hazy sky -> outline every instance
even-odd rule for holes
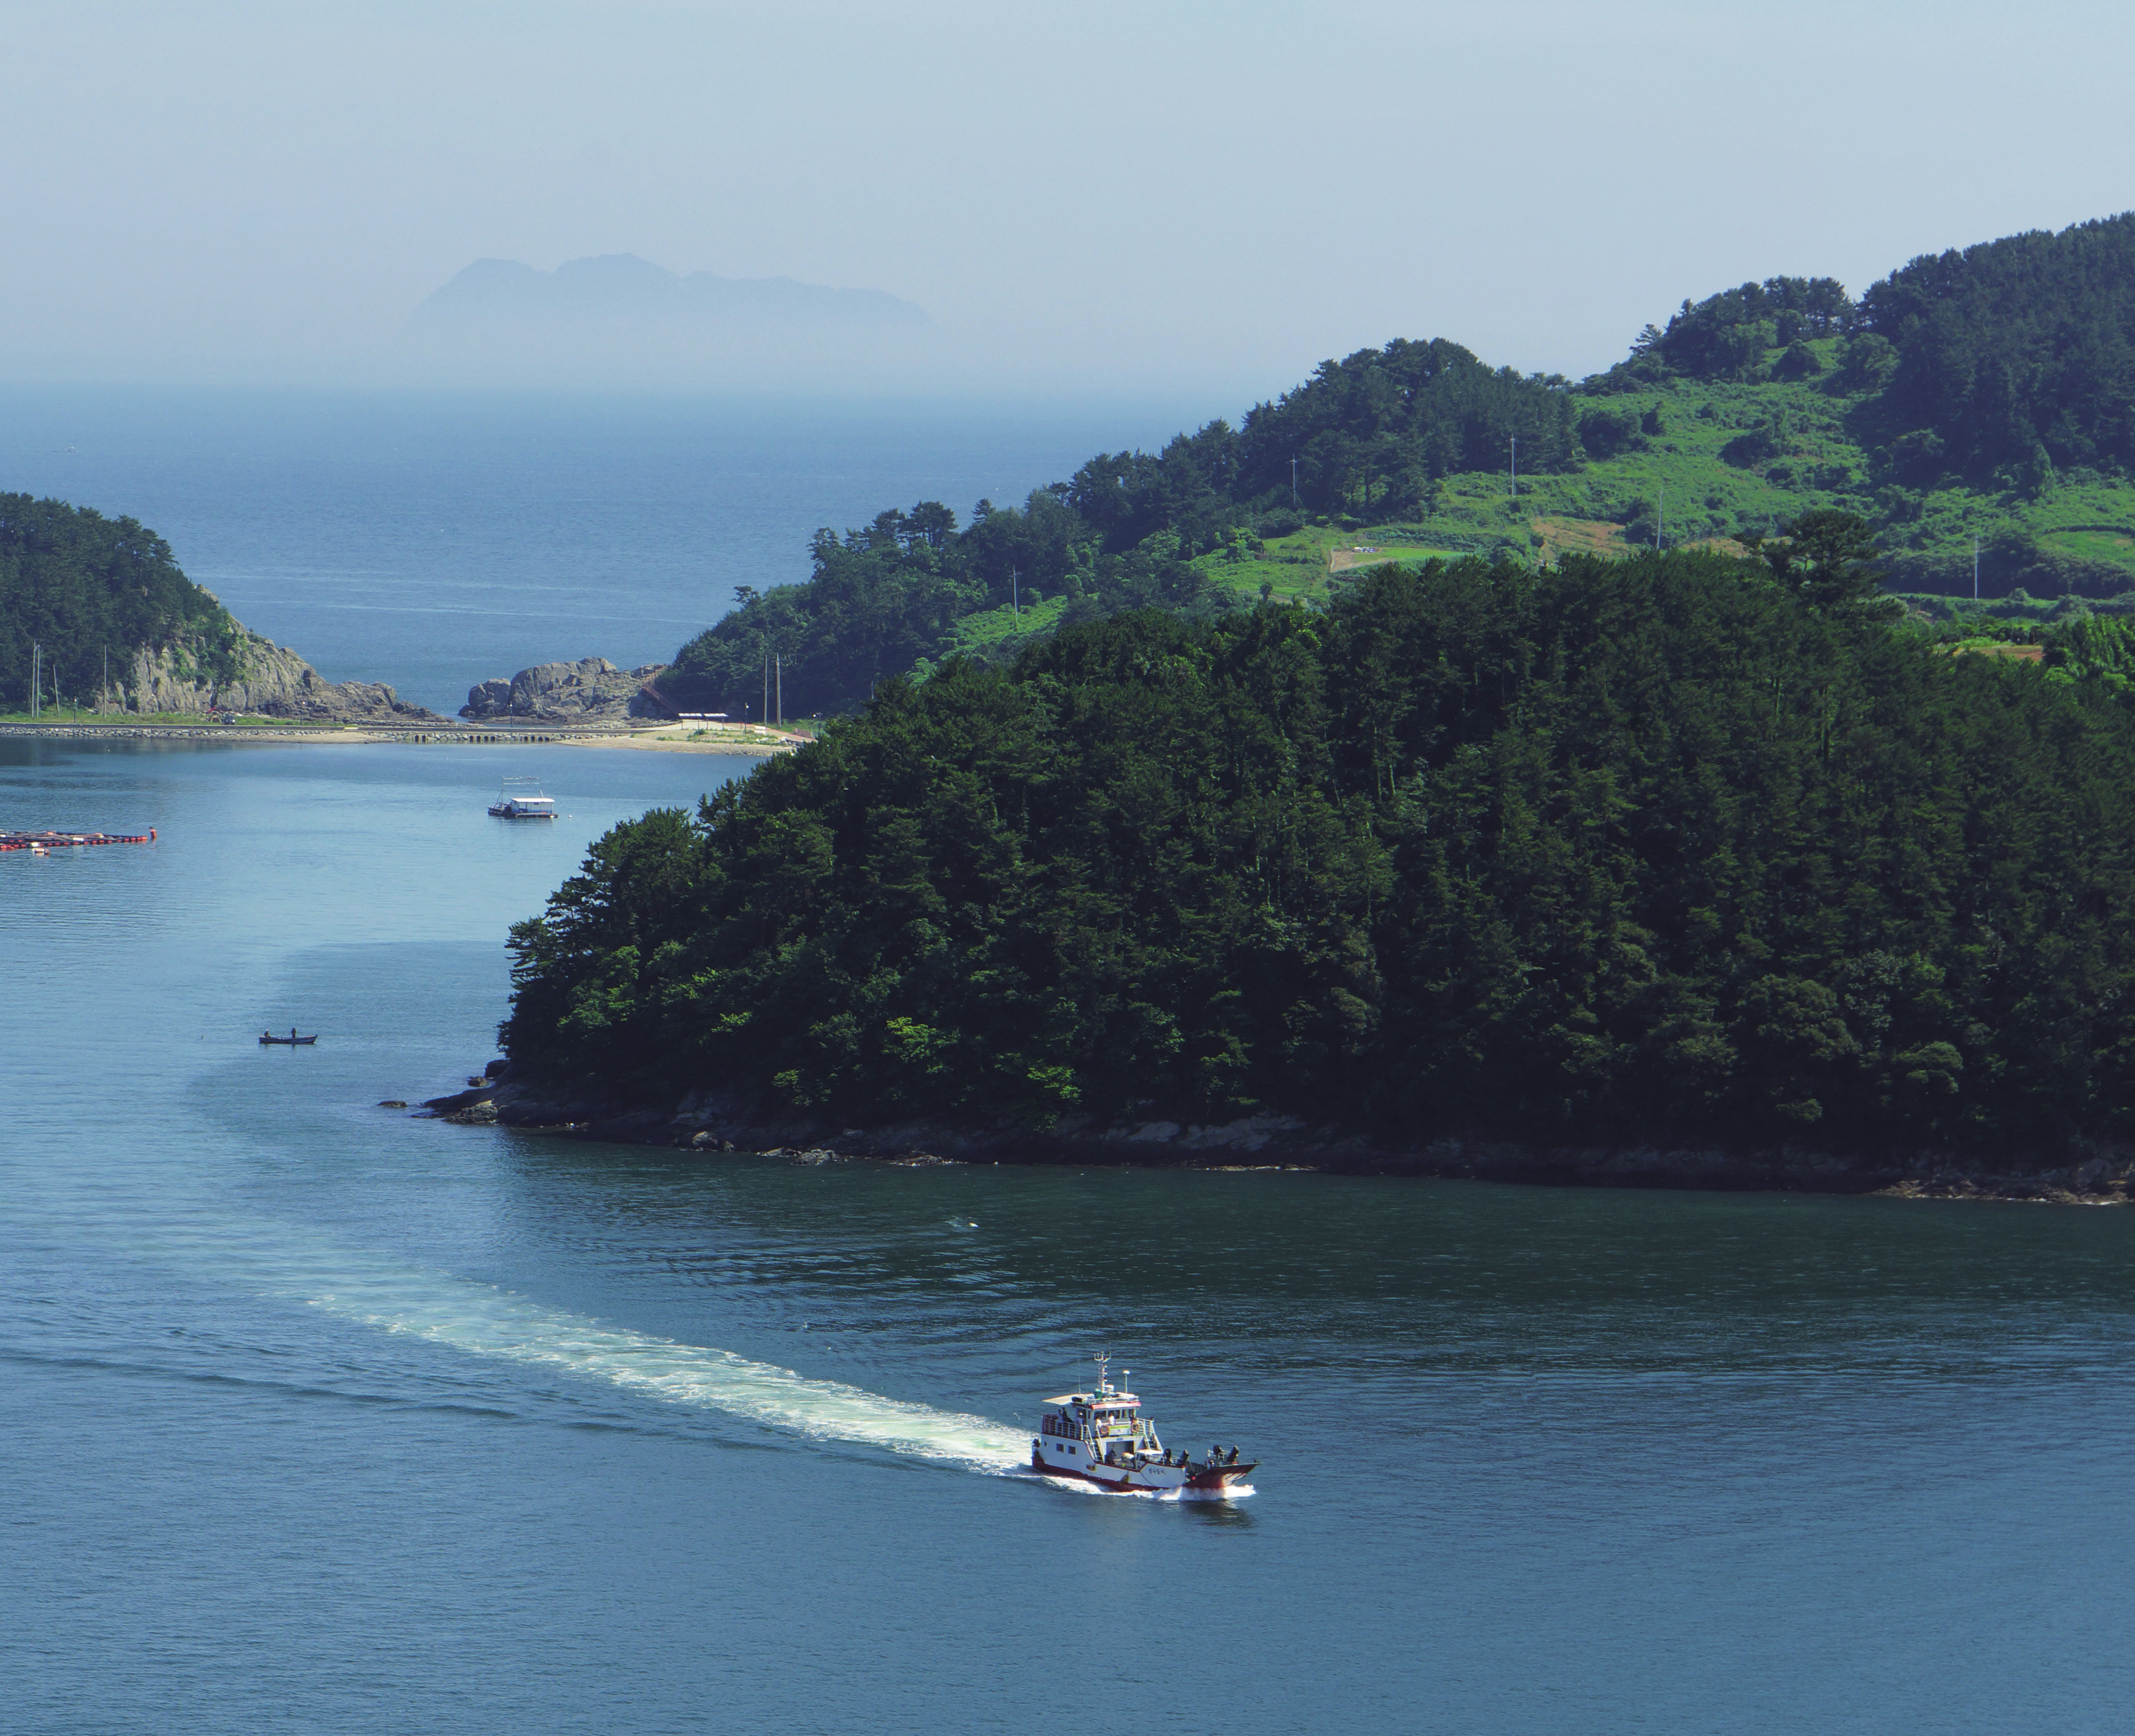
[[[1916,253],[2135,206],[2135,138],[2127,95],[2135,27],[2125,6],[1819,3],[1141,4],[782,3],[240,4],[0,0],[0,377],[385,380],[399,327],[420,298],[477,256],[534,264],[627,250],[675,269],[886,289],[927,308],[961,360],[961,381],[1006,390],[1207,391],[1222,406],[1281,389],[1322,358],[1398,335],[1452,337],[1492,361],[1581,374],[1617,360],[1638,328],[1690,296],[1778,271],[1837,274],[1856,290]]]

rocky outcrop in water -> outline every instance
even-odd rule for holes
[[[627,718],[659,718],[672,715],[649,689],[651,680],[666,666],[655,664],[626,671],[596,656],[570,662],[550,662],[524,669],[509,680],[500,678],[482,681],[469,690],[468,701],[458,715],[472,720],[527,720],[553,723],[618,721]]]
[[[114,709],[143,713],[197,713],[218,710],[323,722],[443,722],[437,713],[400,700],[390,685],[357,681],[327,682],[298,653],[247,632],[235,647],[235,672],[228,679],[218,679],[182,644],[136,650],[125,677],[116,682],[107,702]]]

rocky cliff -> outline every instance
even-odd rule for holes
[[[400,701],[391,686],[372,682],[327,682],[296,652],[245,631],[235,646],[235,673],[230,679],[216,679],[186,643],[136,650],[125,676],[115,684],[107,703],[114,709],[143,713],[198,713],[215,710],[317,721],[444,721],[433,711]]]
[[[554,723],[604,721],[639,717],[658,718],[672,715],[651,692],[650,683],[665,666],[650,664],[627,672],[597,656],[571,662],[552,662],[526,668],[509,680],[500,678],[486,681],[472,688],[459,715],[474,720],[524,719]]]

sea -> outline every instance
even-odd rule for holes
[[[253,630],[301,652],[328,679],[387,681],[406,700],[452,715],[477,683],[542,662],[601,656],[627,669],[662,662],[732,608],[738,585],[760,589],[807,578],[812,533],[864,526],[882,512],[940,500],[966,523],[977,502],[1019,506],[1032,489],[1066,479],[1097,452],[1156,445],[1234,406],[1180,399],[1092,402],[801,401],[0,386],[0,492],[48,496],[138,521],[165,538],[180,566]]]
[[[0,739],[0,826],[156,832],[154,843],[0,857],[0,1730],[13,1733],[1023,1732],[1054,1728],[1194,1733],[2111,1733],[2127,1728],[2135,1597],[2135,1216],[2119,1211],[1783,1195],[1558,1190],[1246,1169],[1208,1172],[890,1163],[630,1147],[423,1118],[407,1109],[480,1072],[511,992],[506,941],[612,824],[751,774],[735,758],[574,747],[81,741]],[[404,681],[510,614],[510,573],[540,571],[569,593],[547,649],[627,657],[809,526],[906,499],[1024,487],[1077,455],[1005,446],[999,422],[901,439],[884,423],[765,434],[764,449],[823,453],[819,470],[759,484],[778,511],[662,496],[702,471],[651,458],[674,405],[553,454],[523,422],[527,463],[454,457],[367,404],[337,449],[317,405],[244,419],[225,401],[221,442],[167,453],[143,432],[78,495],[152,522],[250,619],[342,672]],[[1088,1386],[1104,1352],[1174,1445],[1257,1460],[1250,1493],[1202,1501],[1081,1494],[1022,1471],[1048,1398]],[[439,502],[465,478],[467,525],[522,527],[475,570],[424,555],[414,496]],[[531,774],[559,798],[554,823],[511,825],[484,812],[502,776]],[[316,1046],[260,1046],[294,1026]]]

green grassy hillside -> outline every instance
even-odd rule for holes
[[[1421,511],[1386,520],[1365,513],[1327,514],[1287,536],[1246,541],[1199,556],[1194,565],[1244,599],[1268,594],[1322,599],[1372,563],[1471,553],[1552,565],[1568,554],[1627,554],[1664,537],[1668,547],[1707,545],[1733,550],[1737,536],[1773,535],[1807,510],[1833,507],[1858,513],[1876,528],[1897,590],[1915,596],[1969,596],[1974,537],[1979,540],[1982,594],[2001,599],[2016,589],[2046,601],[2074,594],[2108,611],[2135,605],[2135,485],[2081,469],[2050,474],[2028,487],[1911,488],[1871,481],[1876,468],[1862,421],[1876,393],[1873,383],[1845,383],[1837,337],[1803,342],[1823,371],[1803,380],[1663,381],[1629,391],[1579,390],[1581,408],[1629,419],[1642,426],[1626,450],[1595,456],[1561,473],[1520,476],[1515,497],[1508,470],[1457,473],[1439,481]],[[1775,345],[1752,371],[1768,374],[1786,352]]]

